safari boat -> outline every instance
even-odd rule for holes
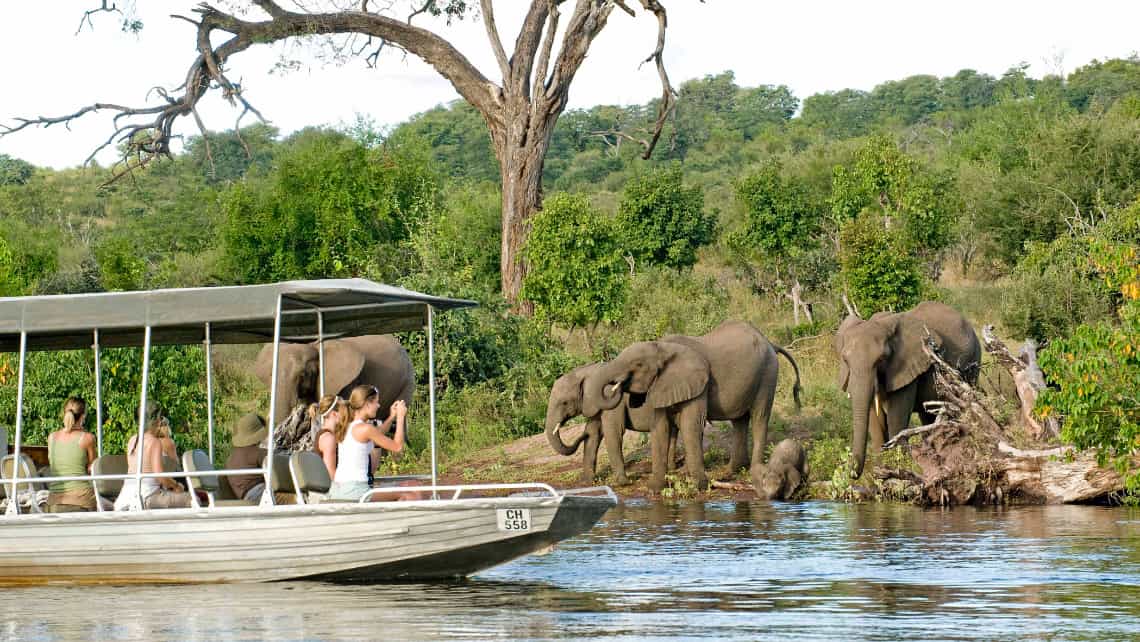
[[[0,584],[257,582],[298,579],[367,582],[461,577],[547,548],[560,541],[589,530],[617,500],[608,486],[561,491],[545,484],[439,485],[436,458],[433,321],[435,313],[475,305],[470,301],[437,297],[360,279],[294,281],[263,285],[0,298],[0,352],[19,353],[14,450],[1,465],[3,496],[13,498],[51,480],[84,480],[99,485],[159,476],[183,478],[209,498],[189,508],[144,510],[140,497],[130,511],[43,513],[11,499],[0,518]],[[322,342],[330,338],[425,329],[427,333],[431,459],[430,485],[398,487],[400,492],[419,491],[425,500],[369,503],[369,495],[394,491],[376,487],[356,503],[315,503],[304,498],[312,488],[296,458],[273,457],[274,405],[281,342]],[[142,370],[139,435],[144,429],[151,345],[204,344],[209,452],[185,453],[181,472],[39,477],[21,454],[26,356],[29,351],[91,349],[95,364],[97,444],[102,459],[100,348],[141,346]],[[214,344],[273,343],[273,383],[270,387],[268,456],[262,469],[213,470],[214,421],[210,347]],[[260,505],[240,505],[213,499],[219,476],[263,474],[267,487],[296,498],[295,503],[275,503],[273,492],[264,493]]]

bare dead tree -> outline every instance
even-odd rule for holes
[[[321,3],[293,1],[288,7],[276,0],[230,0],[233,11],[224,11],[208,1],[199,5],[192,16],[173,16],[196,26],[196,54],[178,88],[152,90],[150,103],[139,106],[99,102],[62,116],[18,118],[13,125],[0,126],[0,137],[31,127],[65,124],[92,112],[115,112],[112,135],[88,157],[113,144],[122,144],[127,152],[110,179],[114,181],[159,157],[170,156],[175,121],[190,116],[204,136],[207,132],[196,107],[210,90],[216,90],[239,111],[237,126],[247,114],[264,119],[247,98],[244,87],[225,72],[230,58],[251,47],[311,37],[339,38],[335,59],[366,55],[371,65],[384,48],[393,47],[424,60],[453,85],[461,97],[477,109],[486,122],[500,167],[502,186],[501,286],[504,296],[519,307],[518,296],[526,270],[520,251],[528,232],[530,217],[541,207],[543,165],[557,119],[566,107],[569,89],[592,44],[616,7],[634,17],[636,13],[625,0],[576,0],[568,16],[562,14],[568,0],[531,0],[509,57],[500,36],[492,0],[480,0],[481,15],[501,78],[498,82],[489,79],[443,36],[412,24],[414,18],[425,13],[461,17],[468,4],[454,0],[413,0],[410,16],[394,17],[396,1],[371,4],[364,0],[351,11],[338,2],[327,3],[333,10],[321,12],[309,7]],[[663,63],[668,14],[660,0],[637,0],[646,15],[653,15],[658,25],[656,45],[642,63],[654,62],[662,85],[659,112],[643,156],[648,157],[675,105],[675,95]],[[562,27],[561,42],[555,42]]]
[[[1042,420],[1037,417],[1034,411],[1037,397],[1047,387],[1044,374],[1037,362],[1036,353],[1037,347],[1036,342],[1031,339],[1026,341],[1019,355],[1015,357],[1001,340],[994,334],[992,325],[986,325],[983,329],[983,338],[986,349],[994,357],[997,362],[1008,370],[1014,381],[1021,407],[1021,418],[1024,425],[1028,428],[1035,439],[1058,439],[1060,435],[1060,423],[1057,417],[1051,415]]]
[[[809,324],[814,322],[812,311],[812,304],[804,301],[802,298],[802,287],[799,281],[796,280],[789,293],[784,296],[792,301],[793,309],[794,322],[797,327],[800,323],[800,311],[802,310]]]

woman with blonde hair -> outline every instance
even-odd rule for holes
[[[337,434],[343,436],[349,423],[349,412],[347,403],[337,395],[326,395],[317,402],[309,406],[308,413],[311,423],[317,426],[318,430],[313,446],[313,451],[320,455],[328,471],[330,480],[336,478],[338,442]]]
[[[378,446],[394,453],[402,452],[405,444],[405,421],[407,410],[406,404],[400,399],[391,405],[388,419],[379,426],[372,423],[379,409],[379,390],[374,386],[362,385],[354,388],[348,399],[348,408],[354,418],[350,424],[339,426],[334,432],[337,442],[337,467],[330,493],[332,499],[357,500],[370,489],[368,475],[372,467],[372,451]],[[385,434],[393,422],[396,426],[394,435],[390,438]],[[390,495],[379,499],[391,499]]]
[[[157,473],[164,472],[162,460],[165,439],[169,439],[169,422],[163,417],[159,417],[151,421],[144,433],[141,445],[137,443],[138,435],[133,435],[128,442],[127,449],[128,474],[135,474],[138,469],[137,447],[143,448],[143,473]],[[180,483],[171,478],[142,478],[142,493],[143,507],[147,509],[158,508],[184,508],[191,506],[191,499],[189,494]],[[122,488],[114,503],[114,509],[118,511],[129,510],[134,496],[140,492],[134,478],[125,479]]]
[[[86,415],[86,401],[80,397],[70,397],[65,402],[63,412],[63,429],[52,432],[48,438],[49,465],[53,476],[75,476],[89,474],[91,466],[96,457],[96,441],[94,435],[83,429]],[[91,483],[82,481],[63,481],[50,483],[47,504],[47,512],[91,511],[96,509],[96,496]]]

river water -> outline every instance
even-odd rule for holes
[[[0,639],[55,640],[650,640],[1140,640],[1140,509],[1086,507],[926,510],[897,505],[791,504],[717,502],[671,505],[633,501],[611,511],[593,532],[563,543],[550,554],[523,559],[457,583],[352,586],[306,583],[243,585],[8,589],[0,592],[5,605],[0,620]]]

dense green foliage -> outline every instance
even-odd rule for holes
[[[696,250],[712,241],[716,222],[715,216],[704,212],[704,193],[700,186],[684,186],[682,170],[679,165],[636,177],[625,186],[616,217],[616,223],[624,238],[624,247],[638,264],[665,265],[671,267],[687,267],[696,262]]]
[[[283,138],[263,124],[188,140],[184,152],[108,187],[104,170],[46,170],[0,154],[0,294],[55,293],[254,282],[301,277],[365,276],[427,291],[476,299],[482,307],[436,319],[440,431],[450,452],[539,431],[547,387],[566,368],[619,351],[626,343],[674,332],[701,334],[729,317],[752,320],[780,342],[802,339],[808,413],[774,429],[799,426],[840,458],[846,401],[837,393],[825,334],[841,314],[838,299],[845,291],[864,313],[905,308],[934,293],[966,308],[976,324],[993,320],[1000,299],[1002,332],[1013,341],[1029,335],[1050,343],[1041,356],[1055,389],[1047,404],[1066,417],[1065,439],[1120,455],[1135,447],[1135,415],[1124,387],[1135,379],[1099,381],[1092,397],[1082,375],[1135,368],[1136,328],[1126,271],[1140,188],[1140,60],[1094,61],[1064,77],[1031,78],[1020,65],[997,77],[966,69],[948,77],[922,75],[804,97],[802,103],[784,86],[739,87],[730,71],[686,81],[653,159],[641,160],[643,129],[654,117],[658,102],[565,111],[554,130],[543,178],[551,193],[526,245],[532,268],[524,291],[540,312],[536,320],[511,316],[498,290],[501,248],[499,170],[482,117],[463,101],[430,110],[386,132],[363,119],[342,131],[308,129]],[[59,406],[69,393],[93,397],[88,351],[56,358],[32,355],[26,415],[34,439],[58,423]],[[179,426],[201,427],[201,350],[155,351],[163,370],[153,393]],[[137,352],[107,353],[105,371],[116,368],[105,405],[109,432],[129,430],[137,391]],[[265,392],[242,363],[219,366],[220,411],[225,417],[264,405]],[[404,336],[421,378],[412,418],[413,453],[425,446],[427,377],[422,334]],[[792,327],[784,295],[796,280],[816,307],[816,324]],[[0,412],[11,417],[15,360],[0,359]],[[592,327],[586,346],[567,329]]]
[[[614,222],[597,211],[584,196],[556,193],[546,199],[542,210],[532,219],[532,228],[524,251],[530,266],[521,295],[535,304],[538,312],[548,318],[573,326],[594,325],[601,321],[615,321],[620,314],[628,294],[627,266],[622,256],[622,244]]]
[[[1140,401],[1135,393],[1140,387],[1140,205],[1139,201],[1130,207],[1112,212],[1105,220],[1072,240],[1082,250],[1069,264],[1079,278],[1095,282],[1112,296],[1107,302],[1113,311],[1098,318],[1092,315],[1081,325],[1066,330],[1041,353],[1041,365],[1054,385],[1043,393],[1037,402],[1041,414],[1058,413],[1063,419],[1063,438],[1080,448],[1099,448],[1102,460],[1115,459],[1123,471],[1128,471],[1132,456],[1140,442]],[[1130,478],[1132,489],[1140,491],[1140,472]]]
[[[871,213],[866,213],[843,224],[840,234],[840,260],[842,281],[851,300],[862,315],[867,316],[880,311],[904,311],[918,303],[922,298],[924,287],[919,265],[896,234],[884,229],[881,217]]]

